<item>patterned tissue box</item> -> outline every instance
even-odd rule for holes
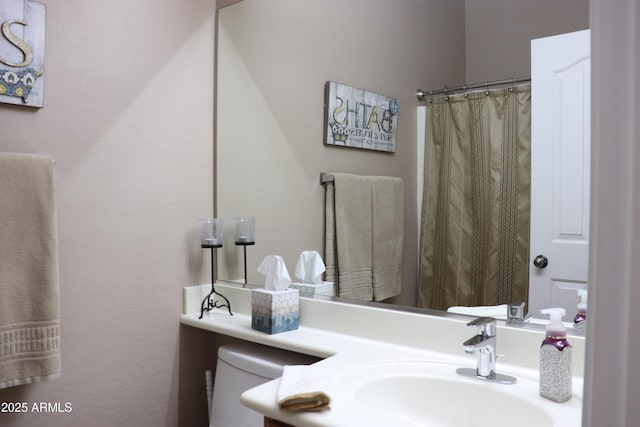
[[[299,327],[299,291],[296,289],[278,290],[255,289],[251,291],[252,311],[252,329],[270,334],[274,334],[296,329]]]
[[[317,284],[299,283],[291,283],[290,288],[299,289],[300,294],[315,295],[335,296],[334,287],[334,282],[323,281]]]

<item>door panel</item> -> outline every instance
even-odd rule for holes
[[[589,30],[533,40],[531,45],[532,63],[532,114],[531,229],[529,295],[529,312],[540,318],[540,309],[550,307],[563,307],[568,311],[565,320],[570,320],[575,313],[578,300],[577,289],[587,288],[589,227],[590,137],[590,37]],[[549,260],[545,268],[534,267],[533,260],[538,255],[543,255]]]

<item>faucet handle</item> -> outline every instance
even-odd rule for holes
[[[515,321],[526,322],[530,320],[532,316],[531,314],[526,314],[525,310],[526,302],[515,302],[508,305],[508,309],[507,318],[510,321]]]
[[[478,327],[478,333],[482,335],[491,336],[495,336],[496,320],[495,318],[487,317],[479,317],[467,323],[467,326],[474,326]]]

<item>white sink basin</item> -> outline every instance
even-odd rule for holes
[[[581,400],[574,396],[569,402],[562,404],[552,402],[539,396],[537,381],[525,378],[518,378],[518,383],[512,385],[498,384],[462,377],[455,373],[457,366],[447,363],[416,361],[391,361],[367,364],[345,370],[340,376],[341,394],[348,397],[357,408],[383,425],[404,426],[455,427],[501,425],[514,425],[524,427],[563,426],[581,426]]]

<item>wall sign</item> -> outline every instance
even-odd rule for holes
[[[45,40],[45,23],[46,5],[30,0],[0,0],[0,102],[37,107],[43,107]]]
[[[327,82],[325,97],[326,114],[325,123],[325,144],[375,150],[389,152],[395,152],[396,146],[396,132],[398,113],[398,104],[397,99],[333,82]]]

